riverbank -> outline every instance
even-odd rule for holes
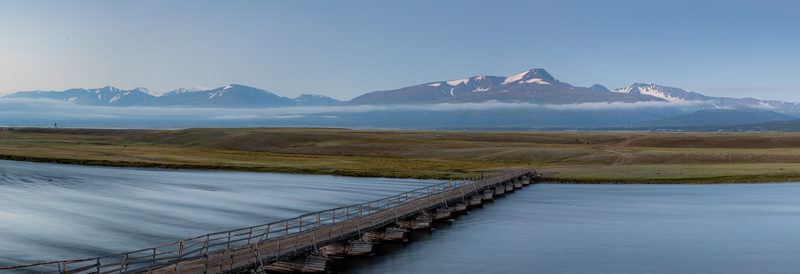
[[[135,168],[158,169],[185,170],[216,171],[268,172],[294,174],[334,175],[339,176],[363,177],[401,178],[424,179],[450,179],[451,175],[448,173],[435,174],[429,173],[397,172],[364,171],[354,170],[322,169],[316,169],[284,167],[262,167],[240,166],[218,165],[200,165],[178,164],[149,163],[145,162],[128,162],[97,160],[54,158],[21,156],[9,155],[0,155],[0,160],[5,160],[46,163],[97,166]]]
[[[800,133],[651,133],[629,132],[450,132],[428,131],[383,131],[301,128],[276,128],[152,130],[68,129],[22,128],[17,131],[0,135],[0,159],[68,164],[146,168],[272,172],[372,177],[438,179],[454,179],[508,166],[532,166],[545,175],[546,180],[565,183],[725,183],[800,181]]]

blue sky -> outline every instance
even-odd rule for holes
[[[290,98],[303,93],[325,94],[346,101],[366,92],[398,88],[428,82],[482,75],[508,76],[531,68],[543,68],[561,80],[580,87],[599,83],[614,89],[641,81],[688,89],[708,95],[800,101],[800,1],[291,1],[0,1],[0,95],[25,90],[58,90],[112,86],[124,89],[144,87],[156,92],[200,85],[214,88],[233,83],[261,88]]]

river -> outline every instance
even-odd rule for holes
[[[455,216],[454,221],[437,223],[433,230],[413,232],[408,242],[375,245],[373,256],[335,260],[331,268],[334,273],[674,273],[793,273],[800,267],[800,183],[774,184],[665,185],[580,185],[538,184],[521,189],[486,205]],[[0,266],[31,262],[95,256],[143,248],[201,234],[274,221],[317,210],[370,200],[433,184],[439,181],[229,172],[176,171],[92,167],[0,161]]]
[[[0,159],[0,267],[56,260],[94,257],[147,248],[209,233],[257,225],[294,217],[306,213],[378,199],[441,182],[437,180],[392,179],[267,173],[163,170],[82,166],[6,161]]]

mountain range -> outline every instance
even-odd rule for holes
[[[391,90],[368,92],[349,101],[342,102],[325,95],[304,94],[296,98],[283,97],[268,91],[242,85],[233,84],[213,89],[205,87],[181,88],[162,94],[151,92],[144,88],[123,90],[109,86],[95,89],[72,89],[64,91],[23,91],[7,95],[2,98],[56,99],[83,105],[104,106],[214,107],[219,108],[262,108],[308,106],[353,105],[393,105],[416,104],[501,102],[508,103],[561,104],[574,104],[592,102],[692,101],[706,102],[710,108],[749,107],[770,109],[780,113],[800,114],[800,106],[796,103],[776,101],[705,96],[699,93],[683,89],[647,83],[636,83],[631,86],[610,90],[599,84],[587,88],[574,86],[556,79],[543,69],[534,69],[510,76],[478,76],[454,80],[427,83]]]
[[[492,101],[509,103],[522,102],[545,104],[569,104],[591,102],[626,102],[649,101],[664,101],[662,99],[640,94],[625,94],[604,92],[582,87],[576,87],[560,81],[553,77],[543,69],[533,69],[508,77],[486,76],[478,76],[462,79],[429,83],[392,90],[371,92],[360,96],[341,104],[350,105],[404,104],[455,103],[474,103]]]
[[[683,89],[647,83],[635,83],[630,86],[610,90],[599,83],[589,87],[580,87],[558,80],[543,69],[533,69],[509,76],[477,76],[453,80],[425,83],[392,90],[374,91],[343,102],[324,95],[304,94],[296,98],[287,98],[258,88],[233,84],[212,89],[206,87],[182,88],[161,94],[142,88],[127,90],[110,87],[91,89],[72,89],[64,91],[24,91],[7,95],[2,98],[54,99],[82,105],[124,107],[139,106],[201,108],[237,108],[250,109],[296,107],[343,106],[373,105],[427,107],[424,111],[400,108],[392,110],[373,110],[367,116],[360,112],[349,112],[334,109],[302,118],[279,119],[287,125],[299,124],[313,126],[375,126],[389,128],[393,126],[411,127],[422,126],[434,127],[447,126],[491,126],[495,125],[537,127],[564,126],[664,126],[725,125],[741,121],[750,123],[785,120],[800,116],[800,105],[796,103],[745,98],[714,97]],[[486,103],[528,103],[528,109],[513,108],[448,110],[435,104]],[[613,103],[656,102],[635,108],[603,109],[581,108],[583,103]],[[337,117],[342,119],[318,119],[313,117]],[[685,104],[672,104],[668,102],[688,102]]]
[[[242,108],[256,108],[329,106],[341,102],[330,97],[322,95],[304,94],[296,98],[282,97],[268,91],[246,86],[234,84],[214,89],[203,87],[197,87],[189,89],[181,88],[162,94],[154,93],[144,88],[138,88],[130,90],[123,90],[109,86],[96,89],[72,89],[64,91],[27,91],[10,94],[2,97],[9,98],[53,99],[71,102],[82,105],[128,107],[133,106],[178,107]]]
[[[492,101],[511,103],[522,102],[540,104],[575,104],[593,102],[632,102],[655,101],[694,101],[706,104],[700,108],[723,108],[742,107],[770,109],[777,112],[796,115],[800,113],[800,104],[780,101],[759,100],[752,98],[734,98],[706,96],[689,90],[646,83],[635,83],[631,86],[610,90],[598,83],[588,88],[572,86],[553,77],[543,69],[533,69],[509,77],[479,76],[455,80],[435,82],[392,90],[371,92],[340,104],[347,105],[408,104],[452,103],[474,103]]]

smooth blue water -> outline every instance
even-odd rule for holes
[[[335,265],[337,273],[795,273],[800,271],[800,186],[796,182],[775,184],[662,185],[573,185],[539,184],[524,188],[481,208],[474,208],[467,214],[457,216],[453,222],[439,224],[434,231],[415,233],[416,240],[398,244],[385,244],[376,251],[377,256],[345,260]]]
[[[674,185],[532,185],[465,214],[457,215],[454,221],[436,224],[435,230],[414,232],[408,242],[377,245],[373,256],[333,261],[333,273],[719,273],[795,273],[800,266],[800,183],[770,184]],[[0,266],[31,262],[95,256],[149,247],[196,235],[268,222],[322,209],[371,200],[432,184],[439,181],[336,177],[328,176],[224,172],[174,171],[93,167],[0,161]]]

